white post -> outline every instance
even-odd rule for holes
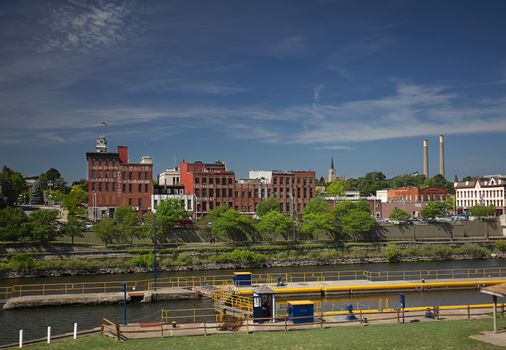
[[[77,339],[77,323],[74,323],[73,339]]]
[[[494,333],[497,333],[497,296],[493,295],[493,319]]]
[[[47,328],[47,344],[50,344],[51,342],[51,328],[49,325]]]
[[[23,346],[23,330],[19,330],[19,348],[22,348]]]

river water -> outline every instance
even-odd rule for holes
[[[60,334],[72,331],[74,322],[78,323],[79,329],[83,330],[99,326],[102,315],[115,322],[122,322],[123,305],[71,306],[10,310],[0,311],[0,344],[16,342],[18,338],[18,331],[23,328],[25,340],[44,337],[48,326],[52,326],[52,334]],[[247,269],[253,273],[311,272],[355,270],[382,271],[423,270],[430,269],[456,269],[494,267],[506,267],[506,260],[489,259],[485,260],[451,261],[445,262],[388,263],[320,266],[282,267]],[[407,306],[440,305],[453,305],[491,302],[490,298],[476,290],[457,290],[455,291],[411,292],[406,293]],[[136,303],[128,304],[127,311],[127,318],[129,322],[142,322],[159,321],[161,309],[203,308],[212,306],[212,302],[206,298],[198,300],[191,300],[150,303]],[[386,292],[368,295],[333,297],[313,300],[321,302],[322,311],[344,308],[348,304],[358,305],[363,308],[377,308],[380,301],[384,307],[387,302],[390,307],[399,306],[399,293],[390,293]],[[0,285],[71,282],[100,281],[123,281],[149,279],[153,278],[152,272],[139,274],[128,274],[85,276],[70,276],[49,278],[5,279],[0,280]],[[174,276],[203,275],[225,275],[230,274],[232,280],[232,270],[195,271],[164,273],[159,273],[159,278]]]

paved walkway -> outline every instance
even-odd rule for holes
[[[493,333],[493,331],[485,331],[480,334],[471,336],[471,338],[494,345],[502,347],[506,347],[506,331],[504,331],[497,333]]]

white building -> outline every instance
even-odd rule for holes
[[[506,213],[505,207],[506,201],[506,176],[498,175],[493,175],[489,176],[486,176],[477,180],[459,182],[456,178],[454,184],[456,196],[456,210],[462,212],[468,211],[472,207],[476,205],[482,205],[486,206],[493,205],[496,207],[498,215]]]
[[[170,168],[166,169],[163,173],[159,174],[158,179],[158,184],[161,186],[172,186],[179,185],[180,183],[180,171],[179,167],[173,167],[175,168]]]
[[[156,209],[159,204],[164,200],[173,199],[180,200],[183,205],[184,203],[185,210],[191,212],[193,209],[192,202],[193,196],[184,194],[184,185],[168,186],[162,186],[158,185],[153,187],[153,193],[151,203],[151,208]]]

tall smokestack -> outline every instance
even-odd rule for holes
[[[439,149],[440,155],[439,170],[439,174],[445,177],[444,155],[444,135],[440,135],[439,138]]]
[[[423,172],[426,177],[429,177],[429,157],[428,142],[430,142],[426,139],[424,140],[423,141]]]

